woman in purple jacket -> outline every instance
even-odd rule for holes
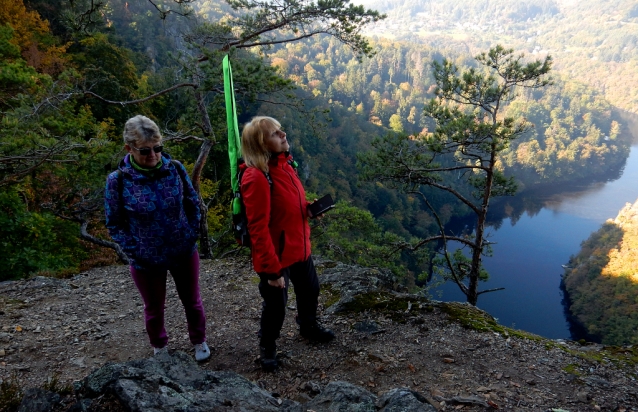
[[[146,116],[138,115],[126,121],[123,136],[127,154],[116,171],[107,177],[105,196],[106,225],[112,238],[119,244],[130,260],[130,272],[144,302],[145,325],[155,355],[166,352],[168,339],[164,323],[167,271],[171,273],[180,299],[185,309],[190,339],[195,348],[195,360],[202,361],[210,358],[210,351],[206,341],[206,323],[205,314],[199,290],[199,258],[196,242],[199,234],[200,214],[199,198],[183,165],[162,153],[161,134],[156,124]]]

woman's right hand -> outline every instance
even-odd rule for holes
[[[268,284],[273,287],[284,289],[285,287],[285,280],[283,276],[282,276],[275,280],[268,280]]]

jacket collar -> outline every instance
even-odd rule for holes
[[[135,169],[131,163],[130,154],[126,154],[126,155],[119,164],[118,169],[125,173],[135,177],[148,177],[140,171]],[[162,166],[154,173],[159,176],[170,174],[170,168],[173,168],[174,166],[171,161],[171,156],[166,153],[162,153]]]
[[[271,156],[269,164],[275,166],[287,163],[289,163],[293,158],[290,152],[281,152],[279,153],[271,153]]]

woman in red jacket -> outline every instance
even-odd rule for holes
[[[279,122],[273,118],[260,116],[245,125],[242,134],[242,155],[247,167],[242,176],[240,189],[246,211],[252,246],[251,250],[254,268],[260,277],[259,291],[263,299],[260,335],[260,362],[264,370],[272,371],[277,367],[276,352],[276,342],[284,322],[289,282],[293,283],[296,295],[298,313],[297,322],[300,326],[300,334],[307,339],[320,342],[330,342],[334,337],[334,333],[318,324],[316,318],[319,290],[319,283],[311,255],[309,216],[304,190],[295,170],[291,165],[293,159],[288,152],[289,144]]]

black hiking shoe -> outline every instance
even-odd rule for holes
[[[278,367],[278,363],[276,357],[277,354],[276,347],[274,347],[271,349],[264,347],[260,346],[260,364],[262,368],[266,372],[272,372]]]
[[[326,343],[331,341],[335,338],[335,334],[329,329],[325,328],[319,324],[315,320],[315,322],[309,325],[300,325],[300,332],[301,336],[311,341],[322,343]]]

